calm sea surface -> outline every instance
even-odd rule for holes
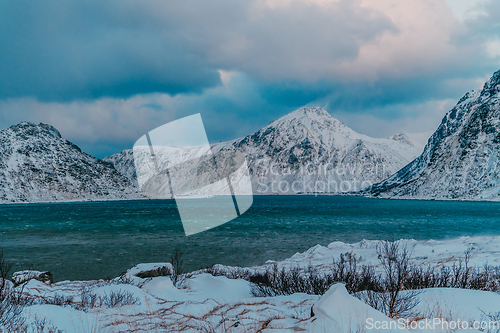
[[[366,239],[409,238],[420,239],[441,239],[472,235],[500,235],[500,203],[390,200],[340,196],[256,196],[252,207],[238,219],[205,232],[185,237],[174,200],[159,200],[0,205],[0,246],[4,251],[4,257],[14,263],[13,271],[30,268],[52,271],[56,281],[68,279],[77,280],[113,277],[141,262],[167,262],[174,248],[178,245],[184,253],[185,269],[192,270],[218,263],[244,266],[260,264],[269,259],[282,260],[317,244],[326,245],[333,241],[354,242]]]

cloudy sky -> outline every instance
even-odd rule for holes
[[[480,88],[493,72],[500,69],[500,1],[460,0],[185,0],[48,1],[1,1],[0,9],[0,129],[24,121],[49,123],[59,129],[63,136],[79,145],[86,152],[101,157],[129,148],[144,133],[167,122],[195,113],[201,113],[211,142],[231,139],[251,133],[279,117],[304,105],[320,106],[358,132],[377,137],[385,137],[402,131],[417,132],[434,130],[443,116],[466,91]]]

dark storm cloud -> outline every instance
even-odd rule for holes
[[[125,97],[136,94],[160,91],[171,93],[192,92],[219,83],[219,76],[216,70],[207,67],[201,55],[188,49],[178,32],[131,2],[114,2],[105,4],[97,1],[82,2],[76,1],[54,1],[38,2],[0,2],[0,96],[6,98],[33,96],[43,100],[69,100],[77,98],[97,98],[102,96]]]
[[[326,7],[298,3],[284,8],[261,10],[255,1],[161,1],[150,0],[146,1],[46,1],[42,2],[2,1],[0,5],[0,98],[35,97],[41,100],[54,100],[93,99],[105,96],[124,97],[142,93],[161,92],[172,94],[195,92],[221,83],[217,69],[237,70],[252,75],[258,79],[277,80],[284,78],[315,80],[320,76],[327,61],[356,57],[360,42],[368,40],[385,30],[394,28],[389,21],[381,15],[360,7],[358,2],[343,0]]]
[[[314,101],[322,101],[331,110],[341,110],[356,113],[371,113],[374,108],[382,108],[390,105],[419,103],[423,101],[452,98],[457,98],[476,87],[468,80],[460,80],[460,76],[455,80],[449,75],[438,75],[434,77],[388,78],[374,82],[339,82],[322,80],[314,84],[310,84],[298,82],[283,82],[259,85],[259,91],[261,95],[269,104],[273,104],[296,108]],[[387,118],[395,118],[404,114],[397,115],[397,109],[390,108],[383,115],[379,109],[377,116]]]

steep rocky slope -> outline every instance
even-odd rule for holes
[[[366,194],[382,197],[402,198],[441,199],[500,200],[500,162],[499,158],[500,140],[500,71],[496,71],[484,85],[481,91],[471,91],[464,95],[453,108],[446,114],[437,130],[431,137],[422,154],[408,165],[391,177],[373,186]]]

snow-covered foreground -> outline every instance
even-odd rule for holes
[[[125,275],[110,281],[67,281],[49,284],[32,279],[20,289],[40,300],[38,304],[27,306],[23,313],[27,324],[36,332],[35,327],[54,327],[65,332],[273,332],[456,332],[498,332],[498,326],[486,315],[500,313],[500,295],[494,292],[445,288],[424,289],[417,297],[420,301],[416,309],[419,315],[409,323],[402,320],[394,321],[347,293],[343,284],[334,284],[322,297],[298,293],[289,296],[263,297],[253,297],[251,283],[241,279],[230,279],[197,271],[176,288],[168,275],[141,279],[137,274],[163,267],[170,269],[170,263],[151,264],[141,264],[127,271]],[[467,249],[471,250],[471,265],[480,266],[484,264],[499,265],[500,237],[467,237],[453,240],[437,241],[404,241],[417,264],[438,266],[462,257]],[[333,242],[327,247],[317,246],[276,264],[280,267],[301,267],[314,266],[326,270],[341,253],[352,252],[361,257],[360,263],[377,265],[376,241],[363,241],[355,244]],[[265,270],[265,266],[247,268],[254,271]],[[219,266],[220,270],[232,270],[237,268]],[[490,329],[481,329],[481,325],[490,325]]]

